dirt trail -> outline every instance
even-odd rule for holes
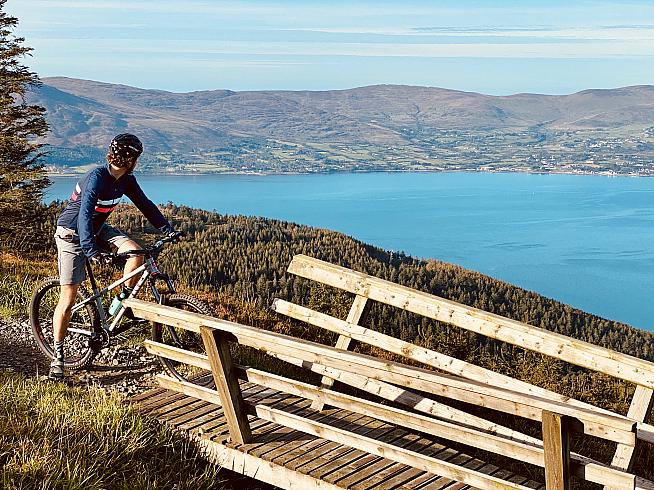
[[[116,390],[126,395],[133,395],[156,386],[153,376],[162,371],[158,361],[147,353],[141,345],[113,346],[102,351],[89,369],[67,372],[66,383],[78,386],[96,385],[108,389]],[[23,373],[32,376],[47,377],[49,361],[36,345],[27,320],[20,320],[0,318],[0,369]]]

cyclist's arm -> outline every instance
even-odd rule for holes
[[[80,208],[78,216],[78,231],[80,239],[80,243],[83,253],[89,258],[100,253],[96,243],[93,227],[93,218],[98,198],[98,190],[100,186],[100,179],[98,173],[93,172],[89,177],[85,187],[84,187],[81,198]]]
[[[152,225],[164,233],[169,233],[174,231],[173,227],[163,215],[157,207],[144,193],[134,177],[130,175],[131,178],[126,188],[125,192],[127,196],[141,212]]]

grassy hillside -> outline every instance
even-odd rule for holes
[[[205,462],[193,444],[152,419],[146,418],[124,403],[122,397],[96,389],[71,388],[61,383],[50,383],[0,371],[0,487],[6,489],[35,489],[45,490],[61,488],[86,490],[115,489],[178,489],[194,490],[231,488],[222,483],[223,479],[217,468]]]

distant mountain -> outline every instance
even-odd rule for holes
[[[181,155],[214,149],[240,141],[257,142],[275,141],[295,145],[345,145],[372,147],[403,146],[427,142],[434,133],[446,131],[484,132],[497,131],[513,133],[524,131],[581,131],[654,126],[654,86],[637,86],[605,90],[587,90],[569,95],[558,96],[531,94],[495,96],[437,88],[393,85],[381,85],[334,91],[239,91],[221,90],[175,93],[69,78],[43,78],[44,85],[31,94],[30,101],[45,106],[51,129],[47,142],[60,148],[74,148],[80,145],[105,149],[111,136],[119,132],[130,131],[142,136],[149,151],[174,152]]]

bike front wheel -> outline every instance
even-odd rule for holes
[[[54,341],[53,316],[61,294],[60,278],[52,277],[43,280],[36,287],[31,299],[29,311],[30,323],[33,335],[40,350],[50,359],[54,358]],[[90,363],[97,352],[94,348],[91,341],[91,334],[100,330],[100,321],[96,305],[90,302],[72,313],[68,332],[64,340],[65,367],[71,369],[78,369],[84,367]],[[86,300],[89,296],[81,286],[77,290],[77,302]]]
[[[152,340],[156,342],[195,353],[207,355],[204,344],[200,334],[182,328],[156,323],[152,323]],[[213,380],[211,373],[200,368],[164,357],[157,357],[168,374],[179,380],[186,381],[205,386],[211,384]],[[182,294],[169,295],[164,305],[191,312],[212,316],[212,310],[207,304],[200,300],[191,296]]]

